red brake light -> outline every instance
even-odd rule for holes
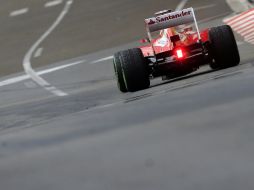
[[[184,57],[183,52],[183,50],[181,49],[176,49],[176,55],[178,59],[182,59]]]

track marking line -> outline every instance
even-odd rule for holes
[[[113,56],[110,56],[103,58],[90,62],[90,64],[93,64],[105,61],[113,59]]]
[[[8,79],[5,80],[0,82],[0,87],[6,86],[12,84],[13,84],[26,80],[30,78],[28,75],[22,75],[20,76]]]
[[[194,8],[195,11],[199,11],[200,10],[212,8],[216,6],[216,4],[208,4],[210,5],[206,5]]]
[[[43,50],[42,46],[41,48],[38,48],[34,54],[34,58],[37,58],[41,56],[43,51]]]
[[[56,67],[48,69],[41,71],[38,72],[38,75],[42,75],[50,73],[56,71],[60,70],[73,66],[86,62],[86,60],[81,60],[79,61],[78,61],[71,63]]]
[[[28,8],[25,8],[21,9],[10,12],[9,16],[12,17],[18,16],[24,14],[28,12],[30,10]]]
[[[26,54],[23,61],[23,67],[26,74],[30,76],[31,79],[46,90],[57,96],[67,96],[68,94],[60,90],[59,90],[41,77],[34,71],[31,65],[31,58],[34,52],[39,46],[53,31],[60,23],[63,19],[67,13],[68,13],[72,3],[73,3],[73,0],[68,0],[65,5],[62,11],[56,20],[48,30],[36,41]],[[51,87],[53,88],[48,88]]]
[[[189,0],[181,0],[181,1],[177,6],[175,10],[177,11],[182,10]]]
[[[55,0],[47,2],[44,6],[46,8],[56,6],[62,3],[64,1],[62,0]]]
[[[60,66],[44,70],[37,72],[38,75],[42,75],[57,71],[63,69],[73,66],[86,62],[86,60],[82,60],[75,62]],[[0,87],[1,87],[13,84],[24,81],[30,79],[30,76],[28,75],[22,75],[20,76],[8,79],[5,80],[0,82]]]

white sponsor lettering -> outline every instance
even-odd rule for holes
[[[168,14],[164,16],[165,15],[159,16],[154,19],[151,18],[147,24],[150,25],[151,25],[167,21],[183,17],[191,15],[191,11],[186,11],[188,12],[183,11],[180,13],[175,14],[171,15],[168,15]]]
[[[189,8],[179,11],[177,11],[163,15],[146,19],[145,20],[146,25],[150,32],[158,31],[159,30],[176,26],[189,23],[192,22],[194,22],[194,15],[193,8]]]

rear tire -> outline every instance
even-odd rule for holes
[[[128,91],[132,92],[149,88],[150,84],[149,73],[148,65],[146,60],[143,55],[142,50],[138,48],[128,49],[130,50],[121,51],[120,54],[123,77],[125,84],[126,87]]]
[[[229,67],[237,66],[240,62],[240,57],[238,49],[234,35],[232,30],[230,26],[226,25],[215,27],[214,27],[210,29],[209,34],[209,36],[211,44],[210,49],[211,47],[210,52],[214,60],[210,63],[210,67],[213,69],[221,69]]]
[[[121,62],[120,56],[121,57],[120,53],[116,53],[114,56],[113,63],[116,79],[117,81],[117,85],[120,91],[124,93],[127,92],[127,88],[126,88],[123,76]]]

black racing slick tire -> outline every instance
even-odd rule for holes
[[[214,60],[210,63],[210,67],[213,69],[221,69],[236,66],[240,63],[240,57],[236,41],[232,30],[230,26],[226,25],[225,25],[220,26],[211,28],[209,32],[210,44],[210,52]]]
[[[125,85],[125,84],[122,71],[121,58],[120,60],[121,56],[120,53],[116,53],[114,56],[113,60],[113,64],[115,73],[115,76],[117,81],[117,85],[120,91],[124,93],[128,91]]]
[[[143,55],[142,50],[138,48],[135,48],[131,49],[119,52],[120,56],[121,63],[125,85],[128,91],[133,92],[149,88],[150,84],[149,73],[148,65],[146,60]]]

